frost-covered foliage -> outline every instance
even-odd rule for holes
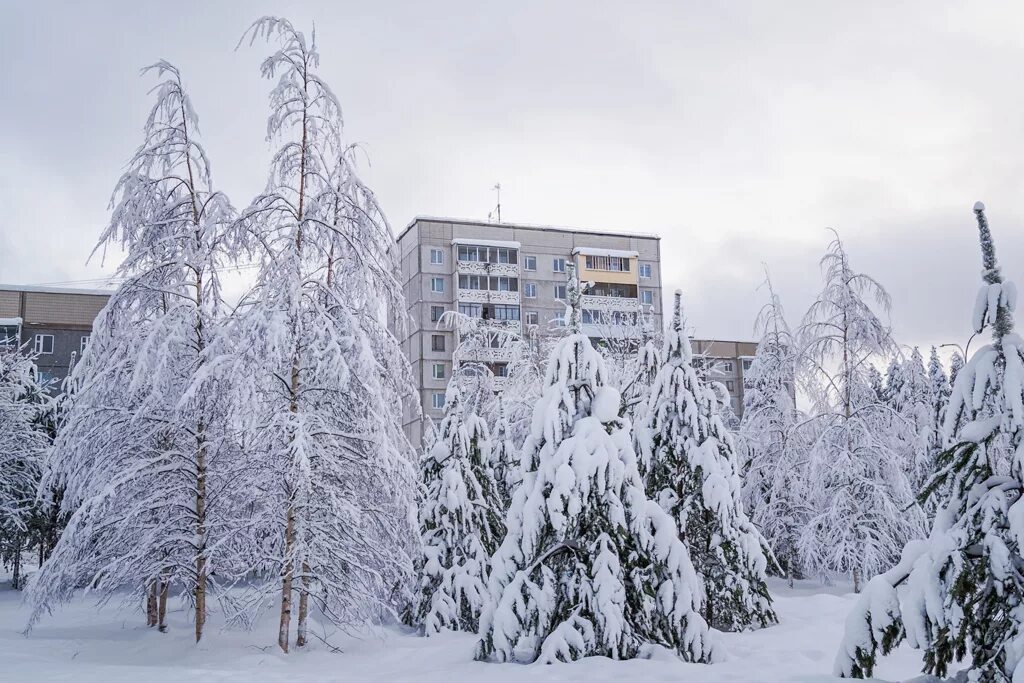
[[[938,455],[945,448],[944,437],[944,424],[951,391],[951,385],[939,358],[937,350],[933,345],[931,349],[927,371],[928,383],[929,418],[928,441],[928,448],[932,462],[934,463]]]
[[[481,660],[554,662],[573,660],[595,654],[623,660],[641,655],[651,643],[666,646],[688,661],[709,662],[713,653],[708,627],[700,614],[702,589],[673,520],[644,493],[633,449],[630,423],[619,416],[620,392],[607,385],[605,362],[580,330],[579,285],[571,270],[568,291],[571,308],[569,334],[559,340],[549,357],[542,396],[535,407],[531,432],[523,448],[524,480],[516,491],[506,518],[507,535],[494,557],[476,657]]]
[[[126,254],[116,274],[124,281],[97,318],[87,351],[73,369],[61,429],[46,463],[42,490],[64,489],[63,512],[73,513],[62,537],[31,585],[32,621],[85,586],[106,601],[125,588],[128,601],[148,595],[150,625],[163,625],[163,610],[154,614],[155,595],[171,586],[185,593],[194,610],[195,640],[201,639],[215,564],[222,580],[229,574],[226,538],[232,533],[224,500],[227,481],[235,477],[235,451],[227,441],[224,398],[218,373],[218,326],[223,313],[217,269],[225,255],[221,237],[233,211],[225,197],[212,188],[209,162],[197,136],[198,120],[175,67],[162,61],[142,71],[157,74],[156,100],[144,127],[145,138],[116,187],[112,201],[113,215],[97,249],[117,244]]]
[[[814,431],[809,458],[807,499],[812,511],[798,544],[805,570],[819,573],[852,572],[855,589],[859,590],[862,576],[876,574],[894,563],[906,541],[922,532],[923,514],[913,503],[914,497],[898,443],[891,431],[892,410],[880,402],[869,369],[873,358],[886,355],[894,348],[890,332],[872,306],[888,312],[889,296],[873,278],[853,270],[838,236],[830,245],[821,262],[825,281],[823,290],[806,313],[798,334],[805,385],[814,403],[815,419],[807,426]]]
[[[675,521],[704,587],[705,600],[701,613],[712,627],[730,631],[769,625],[777,621],[766,585],[766,542],[747,517],[742,504],[742,492],[734,443],[719,416],[719,398],[712,388],[699,379],[692,362],[692,350],[683,326],[681,295],[678,291],[662,354],[663,363],[653,382],[640,437],[648,461],[647,492]]]
[[[522,480],[522,471],[520,465],[520,452],[513,442],[508,422],[504,392],[500,392],[497,397],[497,414],[494,421],[493,427],[490,431],[490,464],[497,487],[500,499],[500,508],[502,515],[509,506],[515,489]]]
[[[504,508],[490,464],[490,444],[486,425],[478,416],[466,411],[457,376],[449,382],[444,419],[439,428],[439,437],[421,460],[423,488],[419,519],[424,554],[417,563],[418,583],[416,599],[406,615],[407,623],[420,626],[428,637],[445,629],[476,632],[485,596],[490,560],[502,537]]]
[[[744,374],[744,409],[739,434],[745,458],[743,469],[743,500],[750,519],[766,538],[784,575],[792,579],[801,575],[797,546],[799,535],[807,515],[804,486],[806,471],[806,445],[797,428],[802,419],[795,401],[797,349],[778,297],[768,281],[769,302],[761,309],[755,328],[760,335],[757,351],[749,369]]]
[[[920,350],[915,346],[906,358],[894,361],[899,369],[898,379],[887,387],[887,404],[891,411],[890,430],[899,450],[910,479],[913,492],[917,493],[934,471],[934,453],[928,448],[934,425],[929,383]],[[894,371],[890,365],[890,374]]]
[[[1014,288],[1000,274],[983,205],[979,202],[975,207],[983,257],[983,282],[974,319],[976,332],[990,327],[994,341],[976,352],[956,377],[946,416],[944,439],[950,446],[939,455],[937,471],[924,493],[936,499],[938,509],[927,540],[908,543],[899,566],[871,583],[871,591],[851,615],[844,644],[836,660],[835,674],[856,677],[870,676],[878,655],[887,653],[904,638],[912,647],[924,650],[924,671],[945,678],[950,666],[962,660],[970,665],[969,681],[1019,681],[1024,674],[1024,590],[1021,585],[1022,549],[1024,530],[1024,341],[1013,331]],[[867,604],[868,598],[882,609]]]
[[[27,543],[31,516],[45,451],[49,444],[49,438],[43,426],[43,418],[50,409],[50,402],[38,382],[32,358],[17,350],[0,347],[0,562],[12,568],[12,587],[18,590],[23,584],[21,565],[21,553]]]
[[[319,60],[316,45],[284,19],[263,17],[245,33],[251,42],[262,37],[278,46],[260,67],[264,76],[277,82],[270,95],[269,140],[281,143],[273,157],[267,187],[242,214],[232,231],[239,247],[261,262],[254,289],[242,300],[232,334],[241,352],[235,375],[250,407],[242,417],[267,484],[250,525],[258,551],[250,560],[261,578],[235,607],[237,619],[250,620],[275,589],[281,596],[278,645],[288,651],[294,598],[298,594],[296,646],[306,645],[310,600],[331,622],[342,623],[380,618],[384,611],[393,611],[412,570],[412,556],[418,541],[412,511],[415,487],[413,451],[401,429],[401,402],[409,393],[409,365],[389,327],[388,314],[406,310],[397,278],[390,230],[372,193],[358,180],[349,148],[342,141],[340,104],[316,71]]]

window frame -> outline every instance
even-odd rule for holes
[[[558,301],[567,301],[567,284],[554,284],[553,287],[554,291],[553,294],[553,298]],[[559,290],[561,290],[561,296],[559,296]]]
[[[41,333],[35,333],[33,347],[35,355],[51,355],[54,353],[55,341],[53,334]],[[46,342],[47,338],[49,341],[49,351],[45,351]]]
[[[523,283],[523,294],[524,298],[537,299],[537,283]]]
[[[536,272],[537,268],[537,257],[534,255],[522,255],[523,263],[523,270],[527,271]],[[532,263],[532,267],[528,264]]]
[[[652,279],[652,266],[649,262],[644,264],[638,264],[638,272],[641,279]]]
[[[431,334],[431,352],[446,352],[446,344],[445,335],[441,334]]]
[[[444,305],[430,305],[430,322],[437,323],[441,322],[441,319],[446,311]],[[436,317],[434,313],[438,313]]]
[[[563,257],[553,257],[552,266],[553,272],[558,273],[566,273],[566,259]]]
[[[443,410],[445,401],[445,393],[436,391],[432,393],[431,404],[433,409],[438,410]]]
[[[435,247],[431,247],[430,250],[430,261],[429,261],[431,265],[444,265],[444,250],[440,248]],[[438,258],[435,261],[435,255]]]
[[[654,294],[653,290],[640,290],[640,301],[642,305],[654,305]]]
[[[432,293],[445,294],[444,281],[444,277],[435,276],[431,277],[431,281],[430,285]],[[439,284],[440,288],[435,287]]]
[[[446,377],[446,369],[444,363],[432,363],[432,376],[431,374],[433,380],[444,380]],[[438,372],[440,369],[440,375]]]

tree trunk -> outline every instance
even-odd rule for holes
[[[168,582],[160,580],[159,582],[158,617],[158,629],[161,633],[165,633],[167,630],[166,619],[166,611],[168,592]]]
[[[13,561],[12,570],[12,589],[16,590],[20,590],[21,586],[21,565],[22,537],[20,533],[14,536],[14,544],[15,546],[12,561]]]
[[[156,626],[158,622],[157,609],[157,581],[153,580],[148,584],[147,591],[147,602],[146,606],[147,614],[147,626],[152,627]]]
[[[298,617],[296,646],[301,647],[305,646],[307,642],[308,595],[309,595],[309,564],[303,561],[299,605],[299,612]]]
[[[286,654],[289,650],[290,623],[291,615],[294,560],[291,556],[294,548],[294,529],[295,523],[293,506],[290,502],[287,512],[285,535],[285,568],[282,580],[282,592],[278,644]]]
[[[861,569],[858,567],[853,569],[852,573],[853,581],[854,592],[859,594],[861,591]]]
[[[197,449],[196,516],[196,531],[199,544],[196,560],[195,611],[195,640],[197,644],[202,638],[206,615],[207,573],[205,551],[206,480],[207,476],[206,453],[206,446],[203,436],[203,424],[200,420],[197,441]]]

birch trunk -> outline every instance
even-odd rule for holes
[[[307,563],[303,561],[299,605],[299,612],[298,617],[296,646],[301,647],[305,646],[307,642],[308,597],[309,593],[309,567]]]
[[[159,583],[160,588],[159,592],[158,609],[158,629],[161,633],[165,633],[167,630],[166,619],[166,611],[168,592],[168,582],[161,580]]]
[[[146,607],[147,611],[147,626],[152,627],[156,626],[158,621],[157,616],[157,583],[155,579],[149,583],[147,590],[147,603]]]

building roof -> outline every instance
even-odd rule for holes
[[[0,291],[11,291],[37,293],[68,294],[74,294],[100,296],[111,296],[115,290],[103,289],[93,289],[69,287],[62,287],[31,285],[22,285],[0,284]]]
[[[476,220],[446,217],[441,217],[418,215],[410,221],[407,225],[396,237],[396,242],[401,240],[404,235],[419,221],[425,221],[466,225],[496,227],[504,227],[512,229],[543,230],[584,234],[660,240],[660,236],[649,233],[614,231],[537,224],[502,222],[494,222],[483,220]]]

